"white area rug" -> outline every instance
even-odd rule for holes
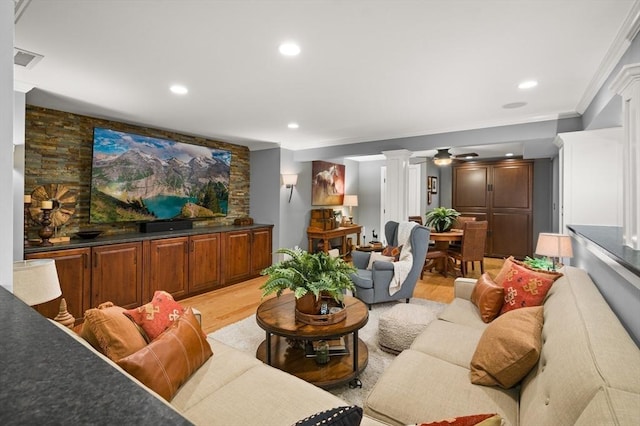
[[[366,343],[369,351],[368,365],[359,377],[363,384],[362,388],[350,389],[347,384],[332,388],[328,391],[351,404],[362,406],[365,398],[373,387],[381,373],[386,369],[395,356],[381,350],[378,345],[378,320],[381,314],[399,302],[391,302],[374,305],[369,314],[369,320],[366,326],[359,331],[359,338]],[[256,324],[255,314],[245,319],[230,325],[210,334],[210,336],[230,346],[255,356],[255,352],[260,343],[265,339],[265,332]],[[439,314],[447,305],[423,299],[413,298],[411,304],[420,305],[433,311],[435,315]]]

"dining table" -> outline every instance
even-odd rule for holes
[[[434,242],[434,246],[435,250],[443,251],[447,251],[451,242],[458,242],[462,241],[463,234],[463,230],[459,229],[452,229],[445,232],[439,232],[431,231],[429,239]],[[447,257],[446,261],[449,263],[447,269],[448,272],[456,276],[455,262],[452,257]],[[444,266],[445,265],[434,265],[437,270],[442,271]],[[437,258],[431,262],[438,262]],[[424,269],[428,269],[430,265],[427,265]]]

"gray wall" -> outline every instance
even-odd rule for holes
[[[638,314],[640,310],[640,277],[634,275],[610,257],[606,252],[587,240],[583,237],[572,233],[572,240],[574,256],[571,260],[571,265],[586,270],[607,302],[636,343],[640,347],[640,318]]]
[[[534,163],[533,204],[532,249],[535,251],[538,236],[540,232],[553,232],[553,212],[552,208],[553,204],[553,163],[551,159],[536,159]]]
[[[255,223],[274,224],[273,235],[273,248],[279,247],[280,241],[281,224],[280,203],[280,148],[257,151],[250,152],[250,186],[251,190],[250,203],[250,214]]]

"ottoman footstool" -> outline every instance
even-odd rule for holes
[[[397,354],[410,347],[415,338],[424,330],[429,323],[437,318],[437,313],[427,307],[415,304],[399,303],[380,316],[378,334],[378,342],[381,349],[391,353]]]

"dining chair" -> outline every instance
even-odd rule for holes
[[[465,222],[471,221],[475,221],[477,220],[475,216],[458,216],[452,227],[454,229],[463,229],[463,226]],[[451,248],[455,250],[460,250],[461,246],[461,241],[455,241],[450,243],[450,248]]]
[[[412,221],[417,223],[421,225],[423,225],[422,217],[420,216],[409,216],[408,219],[408,221]]]
[[[465,222],[472,221],[476,221],[476,217],[474,216],[458,216],[456,219],[452,228],[457,229],[463,229],[463,225]]]
[[[484,257],[488,226],[488,221],[468,221],[463,223],[463,234],[460,249],[451,248],[447,251],[448,255],[454,259],[454,263],[457,268],[457,263],[460,262],[460,272],[463,277],[467,277],[468,267],[468,263],[471,262],[471,266],[473,271],[475,262],[480,262],[480,271],[484,274]]]
[[[425,271],[432,272],[433,268],[438,266],[439,262],[442,266],[440,271],[443,276],[447,278],[448,270],[448,254],[446,250],[440,250],[430,247],[429,247],[426,254],[425,263],[423,268],[420,274],[420,279],[423,279],[423,275]]]

